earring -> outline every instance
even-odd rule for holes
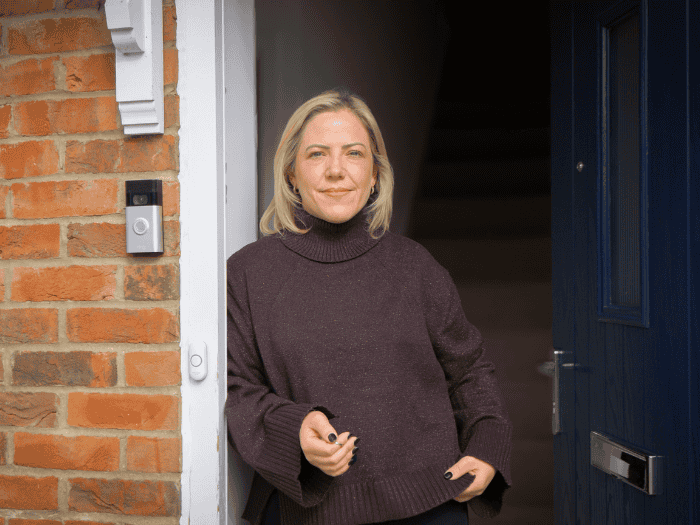
[[[299,191],[297,187],[295,185],[294,190],[294,192],[298,195],[299,195]]]
[[[371,188],[371,195],[372,193],[373,195],[375,190],[373,185]]]

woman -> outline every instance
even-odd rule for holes
[[[259,225],[266,236],[240,250],[228,259],[228,396],[225,409],[233,445],[256,473],[243,517],[252,523],[313,524],[468,524],[466,502],[481,516],[494,517],[500,510],[503,492],[510,484],[511,426],[500,399],[492,365],[484,359],[480,333],[465,319],[457,290],[447,271],[418,243],[388,231],[391,212],[393,177],[381,133],[370,110],[358,96],[330,90],[306,102],[290,117],[274,161],[275,194]]]

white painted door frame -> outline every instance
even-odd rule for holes
[[[233,252],[256,238],[256,172],[254,0],[176,0],[179,69],[180,125],[179,137],[180,159],[180,287],[182,432],[181,525],[226,524],[228,515],[227,434],[223,409],[226,397],[226,324],[225,265],[229,250]],[[208,376],[201,381],[191,380],[188,369],[188,347],[192,342],[205,342],[208,349]],[[229,217],[234,227],[227,232],[227,206],[236,212]],[[227,158],[231,178],[227,196],[225,164]],[[240,495],[247,487],[233,487],[233,492]],[[235,125],[225,126],[226,119],[236,119]],[[229,86],[225,97],[224,85]]]

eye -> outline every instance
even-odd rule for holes
[[[320,151],[314,151],[309,155],[311,159],[312,158],[316,157],[318,155],[322,155],[322,152]]]
[[[351,155],[360,157],[362,156],[362,152],[358,150],[351,150],[350,153]]]

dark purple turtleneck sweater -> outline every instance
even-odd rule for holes
[[[368,234],[364,211],[344,224],[331,224],[299,210],[297,218],[312,229],[307,233],[266,236],[231,255],[227,263],[228,396],[225,408],[232,445],[256,472],[244,518],[256,524],[274,486],[279,490],[283,525],[349,525],[387,521],[418,515],[459,495],[474,479],[469,473],[456,480],[446,480],[443,473],[463,456],[472,456],[491,464],[498,472],[485,492],[467,503],[479,516],[494,517],[500,510],[503,493],[510,484],[511,426],[496,384],[493,365],[485,359],[481,335],[465,318],[455,285],[446,270],[418,243],[388,231],[377,241]],[[332,478],[307,462],[300,448],[299,432],[303,418],[313,409],[324,411],[338,434],[347,431],[361,438],[357,462],[343,475]]]

